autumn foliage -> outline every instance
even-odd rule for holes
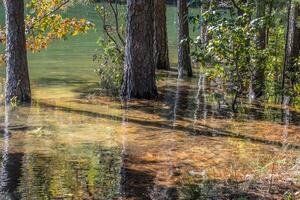
[[[67,7],[71,0],[31,0],[26,6],[28,11],[25,20],[26,27],[27,48],[33,52],[37,52],[43,49],[47,48],[50,42],[57,39],[64,39],[68,36],[75,36],[81,33],[85,33],[94,27],[94,24],[89,21],[85,19],[71,18],[64,18],[61,14]],[[5,27],[0,27],[0,43],[5,44],[6,36],[5,31]],[[4,56],[0,54],[0,62],[3,61]]]

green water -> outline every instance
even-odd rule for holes
[[[93,30],[86,34],[75,37],[71,37],[63,41],[55,41],[49,45],[47,49],[35,54],[29,53],[29,62],[30,76],[33,87],[33,93],[42,98],[45,95],[38,95],[37,90],[41,89],[45,90],[50,89],[49,95],[59,95],[60,91],[58,91],[68,87],[68,91],[61,91],[65,96],[65,92],[69,93],[70,90],[80,87],[86,90],[86,86],[97,87],[96,84],[98,78],[94,70],[97,69],[97,63],[94,63],[92,58],[94,54],[100,53],[97,49],[97,41],[100,37],[102,33],[101,30],[100,20],[95,11],[94,12],[95,5],[89,5],[91,6],[75,7],[69,8],[65,16],[75,16],[79,18],[84,18],[88,19],[96,24],[96,30]],[[176,22],[176,7],[172,6],[169,6],[167,11],[168,21],[168,27],[171,63],[175,66],[177,57],[177,38],[176,31],[177,27]],[[3,14],[0,18],[0,23],[4,24],[4,17]],[[4,9],[0,7],[1,15]],[[4,70],[1,70],[3,76]]]
[[[45,50],[36,54],[29,54],[30,75],[32,80],[34,104],[30,107],[19,107],[8,111],[0,105],[0,162],[0,199],[22,199],[26,200],[61,199],[97,199],[101,200],[114,199],[229,199],[283,199],[285,194],[299,195],[299,183],[300,113],[290,108],[282,108],[275,105],[253,105],[245,101],[237,113],[233,113],[217,98],[210,95],[223,89],[210,82],[197,70],[194,78],[190,80],[178,80],[175,72],[158,72],[160,76],[158,83],[160,95],[158,100],[150,101],[133,101],[127,104],[108,97],[101,97],[85,94],[97,88],[98,77],[94,72],[96,65],[91,61],[97,47],[96,42],[101,32],[96,30],[64,41],[55,41]],[[176,66],[176,7],[168,6],[168,26],[172,66]],[[93,10],[94,6],[70,8],[67,15],[87,18],[97,23],[98,19]],[[4,78],[4,67],[0,70]]]

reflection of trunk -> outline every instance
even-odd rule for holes
[[[9,147],[10,133],[8,129],[9,125],[10,127],[9,121],[11,121],[11,111],[9,107],[6,107],[5,112],[5,127],[3,136],[3,140],[4,144],[3,144],[1,164],[0,173],[0,197],[1,199],[5,199],[9,197],[9,199],[20,199],[20,198],[17,193],[17,186],[18,188],[20,182],[20,178],[22,174],[22,165],[24,153],[13,153],[13,154],[9,152]]]
[[[8,110],[6,107],[5,114],[5,127],[3,137],[3,148],[1,153],[2,155],[1,161],[0,178],[0,194],[3,193],[7,192],[6,189],[8,186],[8,180],[9,180],[7,168],[9,157],[9,133],[8,126],[9,128],[8,119]]]
[[[122,102],[123,109],[122,122],[122,127],[125,129],[121,132],[123,133],[122,140],[122,146],[121,157],[120,170],[120,174],[121,176],[118,190],[120,195],[122,196],[126,196],[127,193],[126,188],[126,181],[127,177],[126,172],[126,166],[127,148],[127,133],[128,115],[128,103],[126,102]]]
[[[169,59],[168,48],[167,29],[166,16],[166,6],[165,1],[159,0],[154,0],[154,60],[156,68],[160,69],[164,69],[166,70],[170,69]]]
[[[189,107],[189,99],[190,89],[189,87],[184,85],[184,83],[182,79],[178,78],[176,84],[176,92],[174,97],[173,109],[172,118],[173,123],[173,127],[175,127],[178,120],[178,116],[180,116],[180,119],[187,117],[189,117],[190,112]]]
[[[265,85],[265,61],[264,55],[259,55],[256,62],[256,68],[253,80],[254,81],[253,86],[253,90],[255,94],[256,98],[258,98],[264,95]],[[265,21],[262,26],[259,29],[256,37],[256,41],[257,49],[263,51],[266,47],[266,30]],[[266,8],[266,4],[265,0],[257,0],[256,3],[257,10],[256,17],[257,19],[264,18],[265,16]]]
[[[200,110],[202,115],[200,118],[205,120],[207,117],[207,104],[205,96],[205,84],[206,78],[205,74],[200,74],[199,80],[198,83],[198,90],[196,96],[195,95],[196,108],[194,112],[194,120],[193,124],[194,130],[198,120],[198,114]]]
[[[124,81],[122,87],[122,96],[129,98],[154,98],[157,94],[157,90],[155,80],[155,69],[153,55],[153,11],[154,5],[153,0],[127,0],[127,33],[125,55],[125,62]]]
[[[300,14],[300,4],[298,3],[292,3],[290,4],[289,13],[288,26],[287,30],[286,41],[285,58],[283,74],[282,87],[283,91],[285,90],[285,86],[286,82],[290,85],[287,86],[293,87],[297,82],[297,78],[295,72],[298,72],[297,71],[299,67],[297,64],[296,59],[299,58],[300,54],[300,28],[297,24],[297,19],[299,18]]]
[[[177,79],[176,84],[176,91],[174,99],[173,111],[172,116],[172,123],[174,128],[176,125],[177,116],[178,102],[179,104],[180,91],[179,86],[180,88],[179,83],[180,85],[179,81],[181,80]]]
[[[27,103],[31,101],[31,94],[29,77],[28,68],[27,57],[26,42],[25,33],[24,10],[24,0],[4,0],[6,16],[6,32],[7,36],[6,43],[6,59],[7,63],[6,84],[6,102],[8,103],[14,98],[20,102]]]
[[[121,196],[125,196],[127,195],[126,186],[126,178],[127,180],[126,173],[126,163],[127,149],[126,144],[127,146],[127,140],[126,135],[123,135],[122,142],[121,160],[120,173],[121,177],[119,185],[119,190],[118,188],[119,193]],[[124,126],[126,126],[125,124]]]
[[[282,134],[283,142],[282,140],[283,144],[287,144],[284,146],[287,147],[288,143],[287,138],[288,140],[288,131],[290,119],[290,111],[288,106],[286,104],[284,108],[282,111],[282,121],[284,125],[283,134],[282,132],[283,136]]]
[[[189,33],[188,11],[188,9],[187,0],[179,0],[177,1],[178,13],[179,33],[178,32],[179,40],[178,61],[178,65],[179,77],[184,77],[182,76],[186,75],[191,77],[193,75],[192,71],[190,54]]]

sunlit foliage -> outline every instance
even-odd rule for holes
[[[71,17],[64,18],[61,13],[66,9],[68,5],[72,1],[68,0],[30,0],[26,5],[27,10],[27,14],[25,18],[26,27],[27,47],[33,52],[37,52],[47,47],[51,41],[58,39],[65,39],[69,36],[75,36],[81,33],[85,33],[95,26],[93,23],[85,19],[80,19]],[[0,27],[0,43],[5,44],[5,26]],[[0,60],[3,60],[3,56],[4,55],[0,56]]]
[[[97,61],[97,73],[99,76],[99,83],[101,88],[113,95],[117,96],[121,88],[122,83],[123,79],[123,66],[125,51],[125,41],[124,37],[125,33],[125,13],[124,6],[119,6],[117,0],[114,4],[110,1],[106,1],[96,7],[96,11],[99,16],[101,20],[103,35],[101,35],[98,42],[99,48],[100,53],[95,54],[94,61]]]
[[[282,76],[282,68],[284,61],[286,32],[287,8],[287,2],[279,1],[273,1],[266,10],[265,16],[260,18],[256,18],[256,1],[251,0],[246,3],[239,3],[237,8],[229,1],[223,4],[211,4],[208,10],[204,11],[201,15],[194,16],[192,21],[196,27],[206,25],[209,39],[207,44],[203,44],[201,35],[194,40],[194,50],[193,55],[196,60],[200,61],[207,70],[208,75],[212,80],[220,76],[228,85],[229,92],[234,92],[240,97],[245,97],[253,95],[252,87],[255,83],[255,73],[260,67],[264,68],[264,81],[265,89],[263,99],[269,101],[278,101],[282,90],[281,82]],[[257,34],[261,29],[265,29],[267,35],[265,48],[261,49],[257,47]],[[258,60],[263,61],[264,65],[259,67]]]

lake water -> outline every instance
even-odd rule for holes
[[[91,59],[97,47],[96,41],[101,33],[96,31],[64,41],[56,41],[40,53],[29,55],[30,72],[34,102],[31,107],[18,107],[12,110],[5,110],[2,102],[0,106],[0,199],[22,199],[26,200],[59,199],[97,199],[101,200],[114,199],[228,199],[282,199],[289,196],[299,200],[300,162],[300,113],[296,109],[274,105],[257,105],[244,101],[236,113],[231,112],[217,94],[223,91],[222,87],[206,80],[205,75],[197,68],[194,78],[186,80],[177,80],[176,69],[176,7],[168,6],[168,25],[170,45],[171,62],[174,68],[171,72],[158,72],[159,76],[158,85],[160,94],[158,100],[148,101],[137,100],[126,103],[104,96],[88,95],[97,89],[97,75],[93,70],[97,68]],[[92,7],[71,8],[67,14],[90,19],[98,23],[97,18]],[[4,65],[1,69],[1,76],[4,77]]]

